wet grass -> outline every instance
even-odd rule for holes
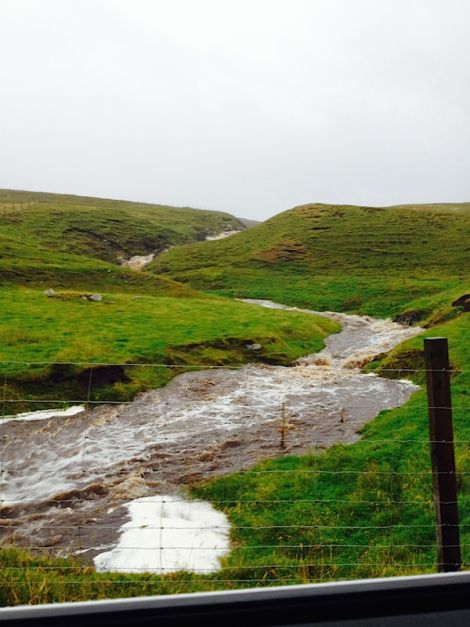
[[[20,406],[17,399],[92,400],[128,400],[140,391],[162,385],[175,375],[189,368],[219,365],[237,366],[250,361],[270,363],[290,363],[297,357],[321,349],[325,335],[338,330],[339,326],[326,318],[265,309],[226,299],[194,295],[186,298],[137,294],[104,293],[102,302],[95,302],[82,298],[79,292],[58,292],[50,299],[40,291],[26,288],[4,287],[0,304],[0,379],[6,385],[8,413],[15,409],[27,409],[27,402]],[[98,364],[122,364],[121,371],[105,369]],[[91,368],[96,375],[92,379],[82,374]],[[254,352],[249,347],[255,342],[262,347]]]
[[[40,257],[36,254],[35,261],[36,265],[47,257],[46,250],[52,256],[58,252],[99,259],[116,263],[120,258],[160,251],[175,245],[204,239],[208,234],[216,234],[225,230],[241,230],[245,228],[244,223],[233,216],[222,212],[201,210],[184,207],[178,207],[67,195],[7,190],[0,190],[0,235],[2,239],[2,257],[15,257],[19,268],[23,259],[31,258],[39,246],[42,250]]]
[[[180,247],[162,255],[150,266],[153,270],[199,289],[237,297],[265,298],[280,302],[318,309],[326,309],[369,314],[381,317],[398,315],[417,299],[438,297],[441,292],[469,288],[466,270],[470,265],[470,251],[466,238],[470,228],[470,204],[452,205],[420,205],[380,208],[312,204],[301,206],[281,214],[245,232],[224,240]]]

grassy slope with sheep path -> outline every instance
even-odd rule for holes
[[[251,229],[225,240],[178,247],[158,257],[150,267],[161,275],[168,276],[199,289],[236,297],[263,298],[297,306],[374,315],[380,317],[395,316],[411,308],[416,310],[416,319],[425,321],[436,312],[435,301],[445,291],[458,294],[467,287],[470,292],[468,273],[470,265],[470,203],[450,205],[416,205],[381,208],[313,204],[301,206],[282,213]]]

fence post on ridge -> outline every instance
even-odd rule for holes
[[[433,492],[436,514],[436,531],[438,550],[438,572],[460,571],[461,563],[456,475],[453,432],[448,345],[447,338],[424,338],[424,347],[428,404],[430,443],[433,485]]]

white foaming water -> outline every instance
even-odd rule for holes
[[[212,241],[224,239],[233,235],[242,232],[238,230],[227,230],[229,231],[225,231],[218,233],[220,234],[206,236],[205,239],[207,241]]]
[[[62,410],[60,409],[44,410],[40,410],[32,412],[18,413],[20,414],[2,416],[0,420],[17,421],[17,420],[24,421],[29,421],[44,420],[55,417],[64,417],[73,416],[84,411],[85,407],[82,405],[75,405]]]
[[[155,257],[155,252],[147,255],[137,255],[133,256],[127,260],[123,260],[120,264],[124,267],[127,267],[134,270],[140,270],[152,262]]]
[[[93,560],[97,571],[142,572],[150,572],[160,574],[182,570],[192,570],[207,573],[217,571],[220,567],[219,559],[229,552],[229,523],[225,514],[214,509],[210,503],[184,500],[180,497],[158,495],[134,500],[126,505],[131,519],[120,528],[122,534],[116,547],[111,550],[97,555]]]
[[[332,319],[340,323],[343,329],[340,333],[331,335],[325,340],[326,348],[316,355],[303,358],[298,363],[309,363],[323,357],[334,367],[347,368],[354,368],[361,367],[375,356],[389,351],[400,343],[419,334],[424,330],[419,327],[406,327],[387,319],[376,319],[369,316],[363,316],[325,311],[317,311],[278,304],[268,300],[250,299],[242,299],[244,302],[274,309],[279,309],[322,316]]]

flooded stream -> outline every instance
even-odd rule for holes
[[[130,500],[153,505],[165,494],[167,503],[177,496],[182,504],[181,486],[202,478],[245,468],[257,460],[280,454],[279,426],[282,413],[289,424],[283,452],[297,453],[339,442],[349,443],[358,439],[358,430],[382,410],[402,405],[417,388],[410,381],[386,379],[360,372],[359,368],[375,356],[419,333],[420,329],[368,317],[322,312],[342,324],[342,332],[328,337],[324,351],[303,358],[290,367],[251,364],[236,369],[222,368],[206,369],[177,376],[164,388],[142,394],[131,403],[102,405],[73,415],[4,421],[0,426],[2,438],[2,518],[3,542],[48,549],[59,555],[77,554],[90,562],[94,557],[98,568],[118,568],[122,553],[113,561],[110,554],[127,531],[123,526],[133,520]],[[214,516],[218,523],[227,548],[227,523],[220,520],[220,512],[204,510],[201,527],[207,526],[207,516]],[[204,504],[187,502],[189,509],[180,513],[183,518],[194,520],[190,507],[202,512]],[[255,306],[294,309],[266,301],[246,301]],[[184,567],[184,559],[168,554],[169,563]],[[127,551],[127,568],[132,568],[132,551]],[[158,571],[162,561],[145,567]],[[134,527],[149,527],[146,523],[135,522]],[[164,515],[162,511],[158,528],[162,527]],[[199,548],[208,540],[199,538]],[[105,550],[107,557],[98,557]]]

